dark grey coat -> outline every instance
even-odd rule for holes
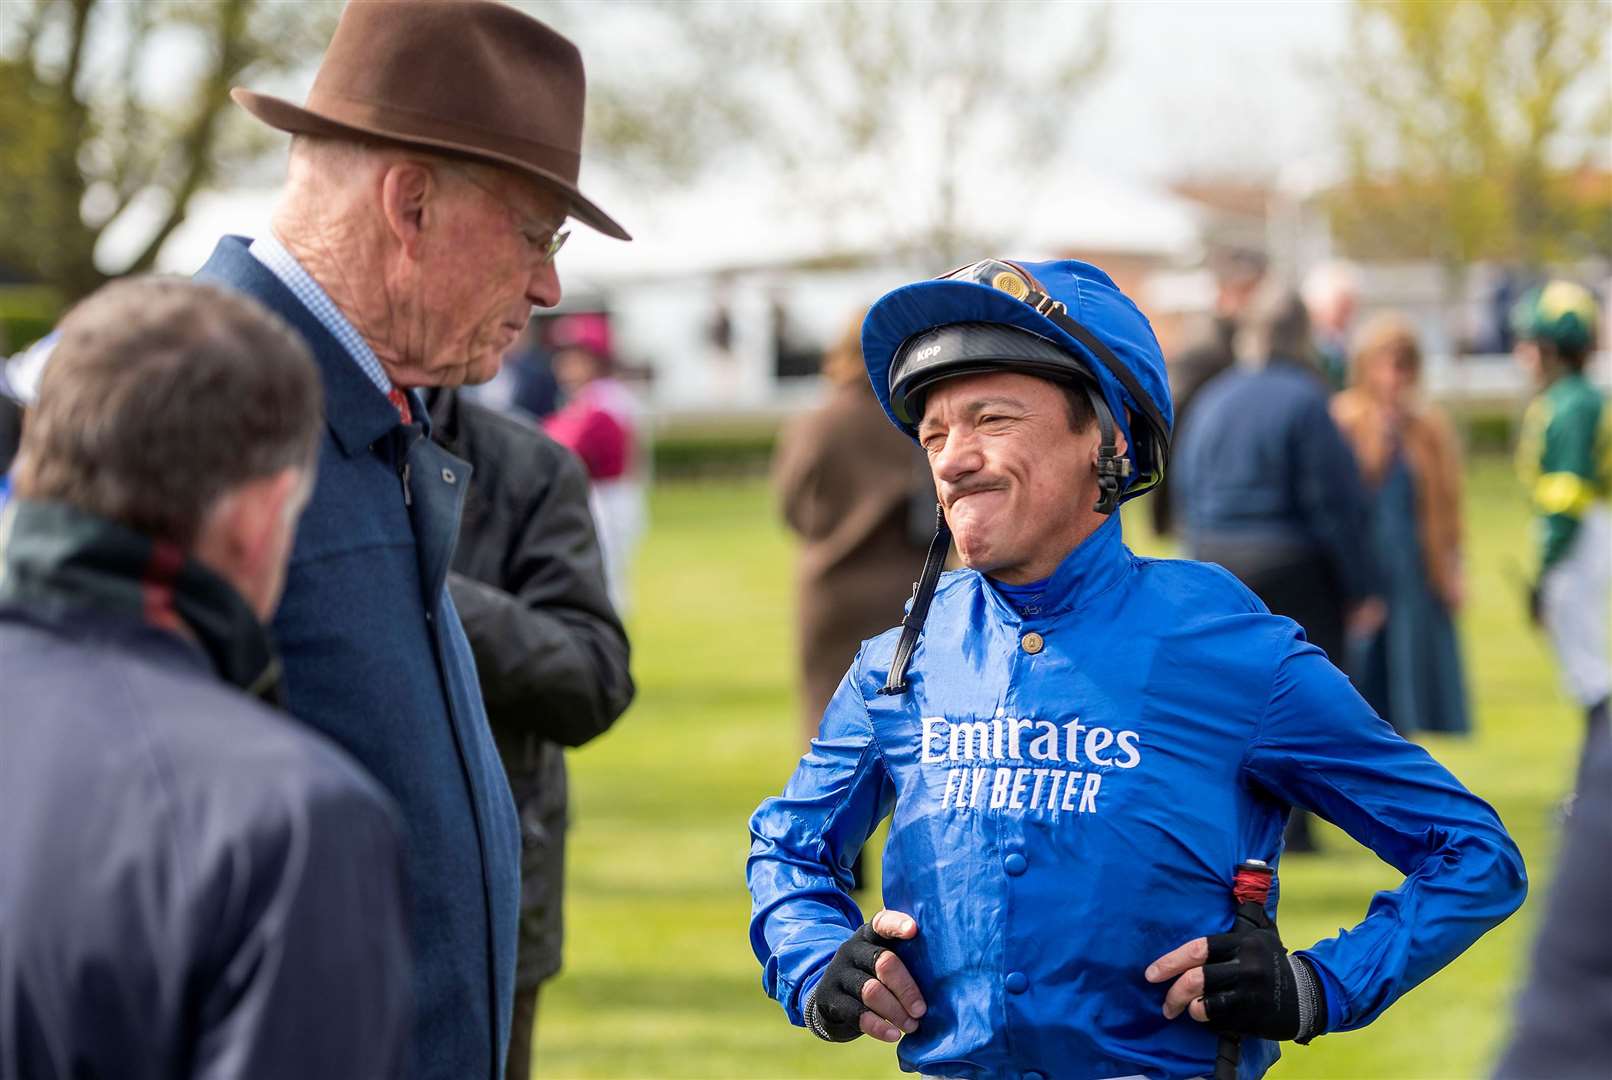
[[[171,633],[117,616],[46,621],[25,608],[0,609],[0,1077],[39,1080],[74,1077],[340,1080],[401,1075],[411,1009],[401,850],[396,813],[381,790],[332,744],[218,679],[202,652]]]
[[[448,584],[474,653],[489,718],[514,792],[522,826],[522,892],[517,987],[532,988],[555,973],[561,964],[563,865],[568,810],[564,748],[582,745],[607,730],[633,699],[627,636],[608,598],[598,542],[589,510],[586,475],[574,455],[534,427],[470,402],[448,389],[430,394],[433,439],[474,467]]]

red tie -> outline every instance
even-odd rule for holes
[[[398,412],[403,424],[412,424],[412,412],[407,395],[400,388],[394,387],[388,392],[388,398]]]

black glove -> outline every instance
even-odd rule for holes
[[[1307,1042],[1324,1029],[1328,1012],[1320,978],[1303,958],[1288,955],[1276,928],[1259,904],[1245,903],[1239,906],[1236,926],[1232,931],[1207,937],[1208,958],[1204,968],[1204,1004],[1209,1026],[1221,1034]]]
[[[862,1000],[861,990],[870,978],[877,978],[874,968],[879,957],[897,942],[877,933],[866,923],[840,946],[805,1004],[804,1013],[807,1028],[821,1038],[833,1042],[849,1042],[862,1035],[859,1016],[869,1010]]]

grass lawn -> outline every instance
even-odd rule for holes
[[[898,1075],[893,1048],[868,1040],[832,1047],[793,1027],[760,989],[760,971],[747,942],[748,897],[743,882],[747,817],[763,797],[779,790],[799,755],[792,689],[792,549],[762,481],[662,487],[653,497],[653,530],[642,550],[632,628],[639,699],[610,735],[572,755],[575,824],[570,845],[566,969],[542,994],[536,1066],[545,1077],[866,1077]],[[1507,1032],[1510,998],[1520,982],[1558,841],[1549,813],[1572,777],[1582,720],[1560,693],[1545,645],[1526,625],[1508,564],[1527,565],[1527,513],[1502,462],[1484,459],[1470,471],[1468,603],[1462,627],[1478,728],[1473,740],[1429,739],[1429,749],[1470,787],[1496,805],[1526,855],[1534,889],[1522,911],[1364,1031],[1324,1037],[1308,1048],[1292,1047],[1271,1075],[1285,1077],[1473,1077],[1485,1073]],[[1285,861],[1280,925],[1290,947],[1306,945],[1360,920],[1374,890],[1396,886],[1399,875],[1341,834],[1323,826],[1324,855]],[[1145,530],[1145,513],[1128,515],[1127,540],[1140,552],[1165,553]]]

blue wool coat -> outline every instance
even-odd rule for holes
[[[519,891],[519,825],[505,775],[488,727],[473,659],[445,585],[471,469],[426,438],[420,425],[402,426],[392,405],[323,326],[249,250],[245,238],[226,237],[196,278],[247,293],[289,322],[310,345],[322,374],[328,425],[320,446],[317,485],[298,530],[284,598],[272,628],[283,658],[290,711],[349,751],[392,794],[404,818],[416,1007],[409,1075],[444,1080],[500,1076],[510,1029]]]

